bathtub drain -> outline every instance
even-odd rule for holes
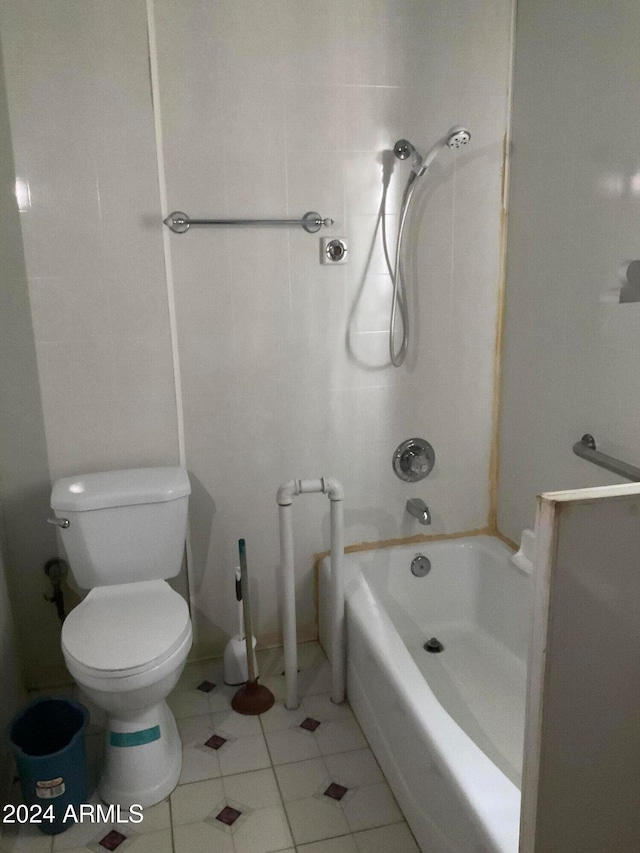
[[[443,645],[437,638],[433,637],[424,644],[423,648],[427,651],[431,653],[438,653],[444,650],[444,647]]]

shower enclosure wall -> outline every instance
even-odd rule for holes
[[[50,477],[128,466],[185,463],[192,475],[191,566],[199,653],[220,652],[234,626],[234,543],[244,537],[251,552],[255,630],[262,643],[279,642],[278,591],[273,582],[279,558],[274,496],[278,485],[293,476],[315,477],[329,470],[344,483],[346,543],[405,537],[425,532],[404,509],[408,497],[422,498],[431,508],[433,534],[486,528],[488,518],[496,327],[501,281],[502,176],[508,108],[512,4],[509,0],[323,0],[319,2],[231,0],[115,0],[105,3],[0,0],[0,23],[23,238]],[[378,217],[384,156],[403,137],[425,152],[446,128],[468,125],[474,140],[461,153],[439,157],[415,194],[405,261],[412,283],[408,299],[414,337],[404,366],[396,371],[389,364],[388,342],[391,284],[381,248]],[[319,264],[319,236],[297,229],[203,228],[172,235],[161,222],[174,209],[196,218],[290,219],[312,209],[336,222],[321,234],[348,239],[347,264]],[[300,638],[315,637],[312,556],[329,545],[329,509],[311,501],[296,507],[297,606]],[[390,462],[394,447],[411,435],[425,436],[436,448],[438,463],[428,481],[407,486],[394,476]],[[38,645],[57,648],[57,625],[52,618],[37,640],[24,645],[30,684],[49,680],[38,658]],[[395,232],[407,164],[395,161],[388,201],[390,235]],[[21,634],[28,636],[32,601],[14,597]],[[26,543],[42,522],[34,508],[18,533]],[[35,580],[40,565],[19,567]]]

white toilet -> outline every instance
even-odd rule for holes
[[[51,503],[77,586],[91,591],[68,615],[62,627],[62,649],[68,670],[89,699],[107,712],[105,766],[97,789],[103,801],[127,807],[135,803],[147,807],[164,799],[175,788],[181,772],[182,750],[175,720],[165,700],[179,678],[192,642],[192,630],[186,601],[165,582],[180,572],[185,540],[190,483],[186,471],[178,466],[105,472],[60,479],[53,484]]]

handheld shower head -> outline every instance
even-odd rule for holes
[[[457,149],[465,145],[470,141],[471,135],[467,129],[462,127],[456,127],[451,129],[447,135],[446,144],[450,149]]]
[[[453,127],[433,146],[424,158],[421,165],[421,169],[418,173],[419,176],[423,175],[439,153],[444,148],[457,149],[465,145],[470,141],[471,135],[467,129],[462,127]]]

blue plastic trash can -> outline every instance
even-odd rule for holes
[[[24,800],[29,812],[29,821],[37,825],[44,834],[59,834],[74,824],[73,813],[77,814],[79,805],[87,802],[87,765],[85,739],[85,730],[89,715],[87,709],[81,704],[67,697],[37,698],[15,716],[9,726],[9,739],[14,752]]]

